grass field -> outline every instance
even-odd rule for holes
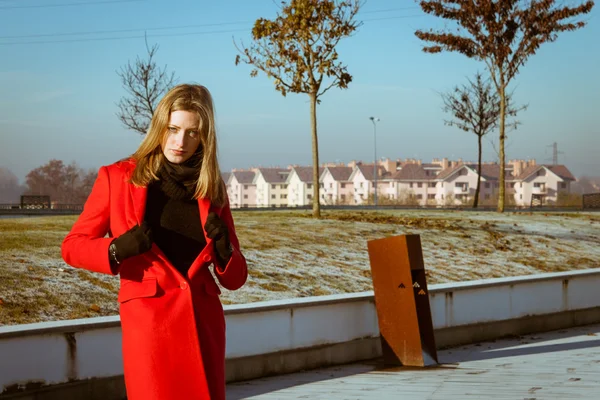
[[[402,234],[420,234],[429,284],[600,267],[600,214],[586,213],[505,213],[458,211],[409,211],[357,212],[327,211],[321,220],[312,220],[308,211],[233,212],[243,253],[248,260],[249,280],[242,289],[232,292],[223,289],[222,301],[226,304],[365,291],[372,290],[367,245],[368,240]],[[119,285],[119,278],[71,268],[61,260],[60,243],[77,217],[58,216],[0,219],[0,325],[7,325],[118,314],[116,299]]]

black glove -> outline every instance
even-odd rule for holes
[[[141,226],[137,225],[132,228],[111,242],[111,248],[114,244],[117,261],[121,262],[128,258],[144,253],[150,250],[152,246],[152,235],[151,230],[147,223],[144,221]]]
[[[218,215],[214,212],[210,212],[206,220],[204,228],[208,237],[213,240],[216,252],[222,264],[227,264],[232,254],[233,250],[230,243],[229,232],[226,223],[218,217]]]

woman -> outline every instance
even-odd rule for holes
[[[240,251],[226,192],[218,166],[213,103],[209,92],[204,86],[183,84],[172,88],[158,104],[148,132],[138,149],[130,158],[100,168],[97,179],[81,214],[62,243],[62,257],[68,265],[97,272],[119,275],[121,284],[119,295],[124,371],[128,400],[225,399],[225,322],[219,289],[208,267],[214,263],[214,274],[224,288],[231,290],[239,289],[247,279],[246,260]]]

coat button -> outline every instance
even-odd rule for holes
[[[205,257],[203,258],[206,263],[207,261],[207,263],[211,261],[211,256],[207,254],[203,256]]]
[[[185,282],[181,282],[180,287],[182,290],[186,290],[188,287],[188,286],[187,282],[183,281]]]

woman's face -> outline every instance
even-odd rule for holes
[[[162,145],[163,152],[168,161],[177,164],[183,163],[191,157],[195,152],[200,144],[199,122],[199,117],[196,112],[184,111],[173,111],[171,113],[165,138]]]

